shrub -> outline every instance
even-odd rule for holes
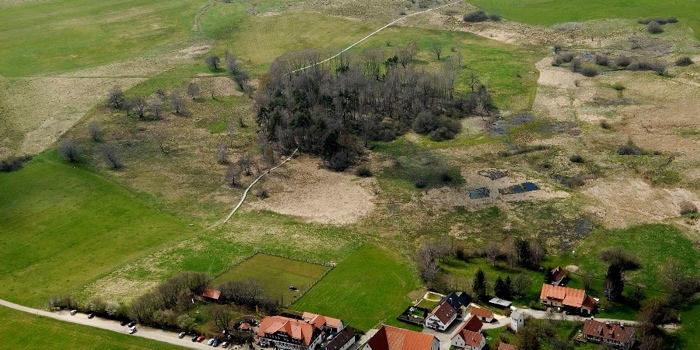
[[[678,21],[679,20],[675,17],[668,17],[666,20],[667,23],[677,23]]]
[[[427,186],[427,182],[423,180],[418,180],[414,182],[415,187],[421,189],[426,187]]]
[[[481,10],[477,10],[466,14],[464,15],[463,20],[470,23],[487,21],[489,18],[485,12]]]
[[[596,64],[602,66],[607,66],[609,63],[609,57],[606,55],[600,54],[596,54],[595,59]]]
[[[615,152],[619,155],[642,155],[646,154],[646,152],[637,146],[635,145],[630,141],[628,144],[618,147],[617,151]]]
[[[611,124],[606,120],[601,120],[600,124],[601,128],[605,129],[606,130],[613,130],[613,128]]]
[[[663,30],[660,23],[654,21],[647,23],[647,29],[649,33],[654,34],[658,34],[663,32]]]
[[[14,157],[10,157],[7,159],[0,161],[0,172],[9,172],[18,170],[22,168],[24,163],[28,162],[32,159],[32,155],[24,155],[26,156]]]
[[[574,72],[578,72],[581,67],[581,60],[577,58],[576,58],[571,61],[571,70]]]
[[[489,20],[493,21],[497,21],[496,22],[501,20],[501,16],[497,14],[489,14],[488,16]]]
[[[561,57],[562,61],[566,63],[570,62],[575,58],[575,54],[572,52],[563,52],[558,56]]]
[[[583,163],[585,162],[582,156],[578,155],[574,155],[570,156],[569,160],[574,163]]]
[[[442,181],[445,182],[449,182],[453,181],[453,176],[446,172],[442,172],[440,175]]]
[[[620,92],[625,90],[627,88],[621,82],[617,82],[612,85],[613,90],[620,91]]]
[[[687,56],[684,56],[675,61],[675,65],[678,66],[688,66],[693,64],[693,62],[691,58]]]
[[[584,68],[580,69],[580,71],[581,74],[587,77],[594,77],[598,75],[598,71],[596,69],[588,68]]]
[[[618,57],[616,61],[615,62],[616,65],[623,68],[629,66],[631,63],[631,58],[627,56],[623,55],[619,57]]]
[[[654,71],[659,75],[666,75],[667,71],[667,64],[664,62],[660,61],[656,61],[650,65],[650,69]]]
[[[556,55],[552,61],[552,66],[560,66],[563,62],[562,58],[558,55],[557,56]]]
[[[372,177],[373,175],[372,171],[366,166],[359,166],[355,171],[356,176],[363,177]]]
[[[694,214],[698,213],[698,209],[696,205],[689,201],[684,201],[680,203],[680,214],[683,215],[690,214]]]

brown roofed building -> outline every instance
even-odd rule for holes
[[[212,300],[219,300],[221,293],[221,291],[214,289],[206,288],[208,289],[204,289],[202,296],[205,298]]]
[[[341,331],[344,327],[343,322],[339,319],[334,318],[322,315],[306,312],[302,313],[302,319],[306,322],[314,325],[318,328],[326,331],[330,331],[330,333],[335,333]]]
[[[482,321],[487,323],[493,321],[494,316],[492,311],[487,309],[477,307],[473,307],[471,310],[471,314],[472,316],[476,316],[478,318]]]
[[[281,316],[270,316],[264,318],[260,324],[258,332],[259,344],[264,347],[274,347],[278,349],[289,350],[305,350],[312,349],[322,341],[322,331],[315,326],[304,321]]]
[[[424,321],[425,327],[434,329],[440,331],[445,331],[454,321],[457,317],[458,313],[451,305],[448,301],[443,301],[436,306],[427,316]]]
[[[326,350],[345,350],[352,346],[355,342],[355,333],[353,327],[345,327],[332,338],[326,345]]]
[[[498,350],[518,350],[514,345],[501,342],[499,345]]]
[[[544,283],[542,286],[540,297],[540,301],[545,305],[555,307],[566,307],[575,309],[584,314],[590,314],[595,306],[595,300],[591,297],[583,290],[566,287],[556,286]]]
[[[557,286],[561,285],[564,280],[567,276],[567,271],[563,269],[559,266],[558,266],[550,271],[551,284]]]
[[[451,341],[451,345],[457,348],[468,350],[481,350],[485,345],[485,337],[481,333],[468,330],[463,328],[453,337]]]
[[[383,325],[375,335],[371,337],[367,343],[363,346],[362,350],[440,350],[440,345],[439,341],[435,336],[385,325]]]
[[[612,345],[618,348],[629,349],[634,345],[635,339],[635,328],[626,326],[619,323],[602,322],[591,319],[587,319],[584,323],[583,331],[583,335],[586,340],[598,343],[604,343]]]
[[[462,329],[466,329],[475,332],[481,332],[481,331],[483,327],[483,323],[475,316],[471,316],[463,326]]]

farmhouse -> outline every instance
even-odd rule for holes
[[[258,333],[259,345],[263,347],[272,347],[285,350],[309,350],[314,349],[316,345],[321,343],[322,339],[322,331],[315,326],[304,321],[281,316],[270,316],[264,318],[260,324]]]
[[[471,315],[476,317],[482,321],[487,323],[492,322],[494,317],[493,312],[487,309],[485,309],[477,307],[473,307],[471,311]]]
[[[595,306],[595,300],[591,297],[583,290],[565,287],[550,285],[551,284],[543,284],[540,296],[540,300],[543,305],[554,307],[562,307],[572,309],[584,314],[590,314]]]
[[[440,350],[440,345],[439,341],[435,336],[423,333],[407,330],[385,325],[383,325],[375,335],[370,338],[368,342],[364,345],[363,350]]]
[[[635,328],[625,326],[619,323],[602,322],[591,319],[587,319],[584,323],[583,331],[583,335],[585,339],[592,342],[610,344],[617,348],[626,349],[630,349],[633,345],[635,341]]]
[[[428,315],[425,319],[424,323],[425,327],[434,329],[440,331],[445,331],[454,321],[457,317],[457,311],[451,306],[449,302],[443,301],[436,306]]]
[[[469,329],[462,329],[453,337],[451,341],[451,345],[457,348],[468,350],[481,350],[485,345],[485,337],[481,333],[468,330]]]
[[[519,309],[515,309],[517,310],[512,311],[510,318],[511,318],[511,324],[510,326],[513,331],[516,332],[520,331],[524,326],[525,319],[524,317],[524,313]]]

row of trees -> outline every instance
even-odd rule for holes
[[[255,99],[257,122],[266,141],[285,153],[297,148],[301,151],[321,156],[328,167],[334,170],[342,170],[356,161],[369,141],[394,139],[412,128],[437,140],[449,139],[459,132],[459,124],[453,120],[471,115],[487,113],[492,106],[489,93],[473,73],[470,79],[470,91],[462,93],[456,91],[456,80],[459,67],[447,62],[440,71],[432,72],[415,69],[411,64],[417,51],[416,44],[410,44],[390,54],[382,48],[368,50],[361,57],[345,54],[326,64],[314,65],[320,61],[320,53],[312,50],[287,54],[277,59],[271,66],[269,73],[262,78],[260,90]]]
[[[521,273],[511,280],[510,276],[506,276],[505,280],[500,276],[497,277],[493,286],[493,289],[495,296],[503,299],[510,299],[516,297],[525,297],[533,282],[531,277],[525,274]],[[490,295],[490,284],[482,270],[478,269],[472,282],[472,290],[476,298],[485,302],[489,300]]]
[[[69,162],[76,163],[83,160],[83,152],[77,140],[72,138],[65,138],[59,143],[58,152],[60,156]],[[123,167],[120,154],[119,148],[117,144],[109,141],[102,146],[102,155],[107,166],[113,169],[118,169]]]

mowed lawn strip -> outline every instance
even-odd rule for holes
[[[283,304],[287,304],[294,300],[300,293],[310,287],[312,283],[322,276],[330,267],[297,260],[293,260],[265,254],[256,254],[255,256],[240,263],[230,270],[217,277],[212,284],[216,286],[232,280],[238,280],[257,279],[265,288],[268,296],[279,299]],[[289,286],[295,286],[299,292],[290,289]]]
[[[396,318],[411,301],[408,296],[409,292],[419,287],[419,282],[413,270],[407,262],[401,260],[394,252],[375,246],[365,245],[341,262],[305,295],[291,306],[294,310],[319,313],[333,317],[341,318],[345,323],[361,330],[366,331],[386,320]]]
[[[42,154],[19,171],[0,174],[0,258],[0,298],[27,305],[41,307],[54,295],[69,293],[93,279],[168,242],[180,241],[192,235],[197,229],[188,227],[186,223],[172,215],[154,210],[143,199],[115,184],[91,172],[64,162],[54,155]]]
[[[126,349],[139,350],[182,349],[181,347],[130,335],[61,321],[21,312],[0,306],[0,344],[3,349],[70,349],[74,350],[89,349],[112,349],[117,350]]]

